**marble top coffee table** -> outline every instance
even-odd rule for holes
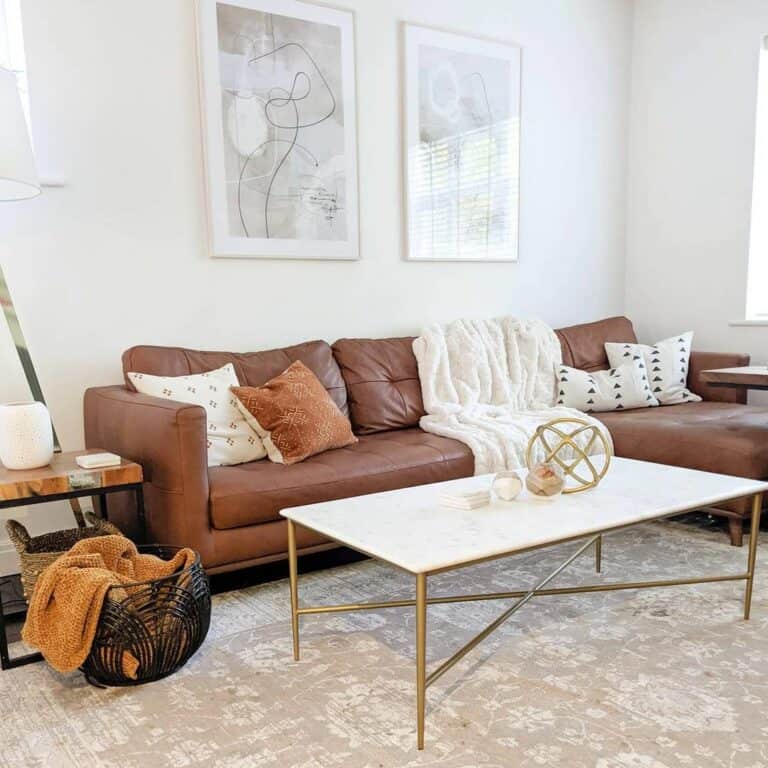
[[[481,476],[285,509],[281,514],[288,519],[290,587],[294,658],[299,660],[299,617],[308,614],[416,606],[416,631],[417,747],[423,749],[426,689],[533,597],[731,581],[745,581],[744,618],[749,619],[762,498],[768,484],[758,481],[614,457],[609,471],[598,487],[582,493],[565,495],[553,500],[534,499],[525,492],[513,502],[493,501],[489,506],[467,512],[441,506],[438,501],[444,491],[489,488],[493,476]],[[753,496],[751,530],[747,566],[743,573],[646,582],[599,583],[591,585],[546,588],[547,584],[584,552],[595,546],[596,571],[600,571],[602,533],[747,496]],[[416,598],[370,603],[304,607],[298,604],[296,525],[308,528],[340,543],[405,570],[415,576]],[[585,538],[559,567],[530,588],[498,593],[427,597],[427,576],[501,557]],[[427,605],[490,599],[512,601],[511,606],[463,647],[428,675],[426,669]]]

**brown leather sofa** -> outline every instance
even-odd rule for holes
[[[123,370],[162,375],[179,375],[202,372],[233,362],[241,384],[259,386],[299,358],[314,371],[336,403],[349,417],[360,439],[357,444],[321,454],[289,467],[264,460],[231,467],[207,467],[205,413],[203,408],[139,394],[129,384],[88,389],[84,405],[86,445],[110,450],[143,464],[148,531],[152,540],[195,547],[210,573],[228,571],[286,557],[286,528],[278,513],[286,507],[467,476],[473,474],[473,456],[465,444],[423,432],[418,425],[423,409],[412,338],[389,339],[341,339],[332,346],[317,340],[282,349],[251,353],[207,352],[151,346],[133,347],[123,354]],[[741,391],[709,387],[699,380],[703,368],[747,364],[746,355],[692,352],[688,386],[703,397],[705,402],[601,415],[613,436],[617,455],[757,478],[768,478],[768,408],[746,406]],[[603,345],[606,341],[634,342],[636,337],[630,320],[619,317],[558,330],[565,364],[590,370],[608,367]],[[127,532],[136,531],[130,500],[113,497],[109,512]],[[300,529],[299,546],[304,553],[334,546],[318,536]],[[738,544],[746,506],[738,504],[722,513],[731,516],[733,541]]]

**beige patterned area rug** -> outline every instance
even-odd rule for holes
[[[768,765],[768,548],[760,559],[752,621],[741,621],[743,585],[729,583],[648,591],[537,598],[428,690],[426,750],[415,751],[414,622],[410,609],[303,618],[303,661],[292,662],[286,581],[217,596],[209,640],[183,671],[164,681],[132,689],[94,690],[77,674],[62,676],[41,664],[0,673],[0,766],[45,768],[268,767],[404,768],[408,766],[564,768],[755,768]],[[606,537],[603,576],[594,575],[591,555],[582,557],[557,583],[645,579],[743,570],[747,552],[730,547],[725,536],[669,522],[643,526]],[[303,577],[301,599],[318,603],[393,598],[410,595],[414,586],[406,575],[370,560]],[[572,544],[439,576],[430,585],[431,594],[512,589],[531,584],[575,549]],[[487,602],[434,607],[429,609],[428,654],[432,666],[453,652],[502,610],[504,604]]]

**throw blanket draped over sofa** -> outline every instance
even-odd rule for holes
[[[476,475],[524,467],[528,442],[539,425],[560,417],[579,418],[595,424],[611,439],[606,429],[597,421],[575,409],[554,405],[556,397],[556,368],[562,361],[560,344],[553,330],[542,321],[517,319],[508,316],[489,320],[458,320],[445,325],[431,325],[412,344],[417,361],[426,415],[421,418],[419,426],[426,431],[463,442],[473,451]]]

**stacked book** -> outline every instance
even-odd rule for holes
[[[446,493],[442,495],[440,501],[441,505],[452,508],[462,510],[471,510],[485,506],[490,503],[490,492],[486,490],[476,490],[470,491]]]

